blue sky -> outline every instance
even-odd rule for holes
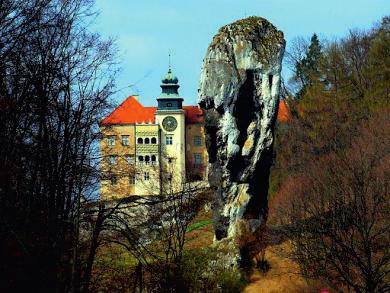
[[[115,96],[115,100],[119,103],[131,94],[139,93],[141,102],[145,105],[156,105],[155,99],[160,93],[160,78],[168,70],[168,53],[172,54],[172,66],[174,73],[178,76],[181,87],[180,92],[187,105],[196,103],[198,83],[202,61],[209,43],[219,28],[238,19],[253,15],[264,17],[273,23],[276,27],[284,32],[287,43],[298,36],[309,37],[315,32],[322,38],[333,39],[345,35],[349,29],[358,28],[363,29],[371,27],[373,23],[378,21],[385,15],[390,14],[390,0],[329,0],[323,1],[305,0],[154,0],[97,0],[97,9],[101,12],[95,23],[94,28],[104,36],[116,38],[120,54],[120,61],[122,70],[118,76],[117,85],[120,90]]]

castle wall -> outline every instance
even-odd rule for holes
[[[187,179],[191,181],[195,181],[200,180],[207,178],[207,173],[208,155],[205,142],[205,134],[203,122],[198,124],[190,124],[186,125],[186,171]],[[199,155],[201,156],[202,163],[196,162],[195,156]],[[198,143],[200,138],[200,144]]]
[[[115,198],[121,198],[135,193],[135,186],[131,182],[130,178],[135,172],[135,129],[134,125],[114,125],[100,128],[102,136],[100,143],[101,154],[100,167],[101,178],[100,183],[100,198],[104,200]],[[109,141],[114,137],[114,145],[110,145]],[[127,140],[123,141],[122,140],[124,136],[126,136]],[[125,142],[126,145],[122,144]]]

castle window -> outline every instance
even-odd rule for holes
[[[202,165],[203,161],[202,156],[202,154],[198,153],[194,153],[194,164],[197,165]]]
[[[122,145],[125,146],[129,146],[129,135],[122,135]]]
[[[157,142],[156,138],[154,137],[152,138],[151,139],[151,144],[156,144]]]
[[[117,177],[114,175],[112,175],[110,179],[111,183],[111,185],[116,185],[117,183]]]
[[[133,164],[134,162],[134,155],[128,154],[127,154],[124,156],[127,163],[129,164]]]
[[[113,147],[111,146],[115,146],[115,136],[108,136],[107,141],[108,146]]]
[[[194,146],[200,146],[202,145],[202,141],[201,136],[194,136]]]
[[[142,138],[138,138],[137,141],[138,144],[143,144],[143,139]]]
[[[144,160],[144,157],[142,156],[138,156],[138,162],[139,164],[143,164]]]
[[[145,163],[146,165],[150,165],[150,156],[146,155],[145,158]]]
[[[144,172],[144,179],[145,181],[149,181],[150,177],[149,172]]]
[[[150,143],[150,139],[149,138],[145,138],[144,142],[145,144],[149,144]]]
[[[130,185],[134,185],[136,183],[136,179],[135,175],[130,175],[129,179],[129,183]]]
[[[173,143],[173,137],[171,136],[166,136],[166,145],[172,145]]]
[[[110,165],[116,165],[117,161],[117,156],[115,155],[111,155],[108,157],[108,161]]]
[[[151,158],[152,165],[155,165],[156,163],[156,156],[154,155],[152,155]]]

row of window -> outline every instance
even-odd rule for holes
[[[148,138],[149,137],[143,138],[139,137],[138,139],[137,137],[137,144],[157,144],[157,139],[156,137]],[[116,138],[115,134],[107,137],[107,142],[108,146],[112,147],[115,146]],[[129,139],[129,135],[122,135],[121,138],[121,144],[124,146],[129,146],[130,141]],[[202,146],[202,140],[201,136],[194,136],[193,141],[194,146]],[[168,145],[172,145],[173,143],[173,138],[171,135],[167,135],[166,138],[166,144]]]
[[[117,163],[117,157],[119,156],[115,155],[109,155],[108,158],[108,163],[111,165],[116,165]],[[125,156],[124,154],[124,157],[127,163],[130,164],[134,164],[134,155],[130,154],[126,154]]]
[[[116,175],[111,175],[110,178],[111,185],[116,185],[118,183],[118,179]],[[136,176],[134,175],[130,175],[129,180],[129,184],[131,185],[135,185],[136,183]],[[148,172],[144,172],[143,175],[143,180],[145,181],[149,181],[150,179],[150,173]]]
[[[137,140],[137,144],[157,144],[157,139],[155,137],[149,138],[143,138],[139,137]]]
[[[138,160],[137,160],[139,164],[140,164],[151,165],[149,164],[155,165],[157,160],[157,157],[154,155],[148,156],[150,155],[147,155],[143,156],[138,156]]]
[[[107,137],[107,143],[109,147],[115,146],[116,140],[116,136],[114,135],[112,135]],[[121,138],[121,142],[123,146],[129,146],[130,142],[129,139],[129,135],[122,135]]]
[[[151,165],[155,165],[157,161],[157,156],[155,155],[147,155],[143,156],[142,155],[138,156],[137,161],[140,164]],[[203,163],[203,158],[201,153],[194,153],[194,164],[197,165],[202,165]],[[123,156],[128,164],[134,164],[135,160],[134,159],[134,155],[128,154]],[[111,155],[109,156],[108,157],[108,163],[111,165],[116,165],[117,163],[117,155]],[[169,163],[171,163],[171,158],[168,158]]]
[[[138,160],[137,161],[139,164],[143,164],[150,165],[150,164],[155,165],[157,161],[157,156],[155,155],[147,155],[143,156],[138,156]],[[125,154],[124,157],[127,163],[130,164],[134,164],[135,160],[134,159],[134,155],[130,154]],[[116,155],[109,155],[108,158],[108,163],[111,165],[116,165],[118,156]]]
[[[145,156],[138,156],[138,162],[147,164],[155,164],[157,159],[155,155],[147,155]],[[194,164],[197,165],[202,165],[203,161],[202,154],[198,153],[194,153]],[[129,180],[129,184],[133,186],[136,182],[136,176],[134,175],[130,175]],[[150,173],[148,172],[143,172],[143,180],[145,181],[149,181],[150,179]],[[114,174],[110,178],[112,186],[117,184],[117,178]],[[114,154],[113,156],[109,156],[110,160],[115,157],[114,161],[116,165],[116,157]],[[130,155],[128,155],[133,157],[134,160],[134,156]],[[168,161],[171,161],[170,157]]]

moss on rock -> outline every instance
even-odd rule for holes
[[[279,51],[281,46],[284,46],[284,37],[283,32],[280,31],[265,18],[254,16],[252,16],[247,18],[238,20],[219,29],[218,33],[214,37],[212,42],[209,47],[209,51],[211,49],[215,51],[220,51],[230,54],[231,49],[227,48],[229,42],[232,46],[235,42],[238,47],[243,46],[238,43],[238,40],[244,40],[251,43],[251,45],[257,55],[256,57],[259,61],[266,62],[272,56]]]

